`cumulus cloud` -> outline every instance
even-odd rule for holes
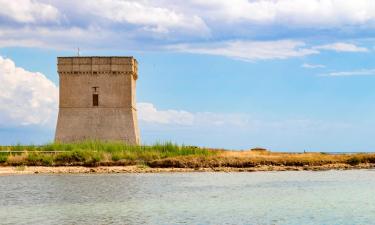
[[[30,0],[20,0],[14,1],[4,0],[0,0],[0,16],[7,18],[16,22],[23,23],[36,23],[55,22],[60,18],[60,14],[58,9],[52,5]]]
[[[316,46],[315,49],[324,50],[332,50],[338,52],[366,52],[370,51],[368,49],[364,47],[360,47],[350,43],[337,42],[337,43],[328,44],[319,46]]]
[[[10,59],[0,58],[0,126],[44,125],[54,124],[58,105],[58,90],[57,86],[42,74],[37,72],[31,72],[19,67],[16,67],[15,63]]]
[[[214,43],[200,44],[201,45],[193,44],[180,44],[167,47],[172,50],[184,52],[203,54],[215,55],[224,56],[241,59],[248,61],[260,60],[275,59],[285,59],[293,57],[300,57],[319,53],[317,50],[306,48],[306,44],[304,42],[292,40],[282,40],[278,41],[234,41]]]

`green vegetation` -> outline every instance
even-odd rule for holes
[[[0,163],[3,163],[7,161],[8,155],[3,153],[0,153]]]
[[[171,143],[159,143],[149,146],[136,146],[126,145],[122,143],[113,143],[93,141],[87,141],[83,142],[69,144],[53,143],[40,146],[30,145],[0,146],[0,165],[5,166],[112,166],[121,166],[134,165],[144,168],[216,168],[220,167],[247,168],[262,166],[285,167],[283,166],[310,168],[324,166],[328,168],[340,165],[344,168],[349,167],[357,167],[366,164],[375,167],[375,154],[365,154],[361,153],[355,154],[302,153],[280,153],[272,152],[262,148],[256,148],[246,151],[213,150],[194,146],[181,146]]]
[[[216,151],[200,148],[193,146],[180,146],[169,142],[165,143],[159,143],[149,146],[136,146],[126,145],[122,143],[114,143],[94,141],[85,141],[85,142],[65,144],[57,143],[53,143],[40,146],[30,145],[24,146],[20,145],[8,146],[0,146],[0,163],[4,165],[11,165],[18,166],[22,165],[45,166],[59,166],[80,165],[87,166],[110,165],[148,165],[148,162],[169,158],[192,155],[197,156],[205,156],[216,155]]]

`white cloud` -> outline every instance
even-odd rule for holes
[[[324,50],[332,50],[338,52],[366,52],[370,51],[366,48],[357,46],[353,44],[349,43],[337,42],[338,43],[326,44],[327,45],[316,46],[315,49]]]
[[[96,27],[81,28],[77,27],[69,27],[65,28],[55,27],[50,28],[44,27],[31,27],[9,28],[0,26],[0,47],[34,47],[56,49],[60,49],[75,50],[78,46],[87,49],[94,48],[102,48],[102,43],[106,42],[109,38],[114,36],[114,34]],[[107,45],[108,46],[113,42],[108,42]],[[122,36],[123,40],[126,40],[124,36]]]
[[[55,120],[58,104],[58,89],[56,85],[40,73],[29,72],[22,68],[16,66],[12,60],[0,57],[0,126],[10,126],[29,125],[33,124],[38,125],[53,123]]]
[[[167,110],[160,110],[155,107],[152,103],[137,103],[138,111],[138,116],[140,121],[153,124],[168,125],[176,125],[192,127],[193,126],[197,127],[212,126],[235,126],[240,127],[245,125],[248,121],[248,117],[243,115],[231,114],[224,114],[208,112],[198,112],[194,113],[182,110],[169,109]]]
[[[247,0],[234,0],[230,1],[224,0],[190,0],[191,7],[197,11],[199,11],[211,20],[234,23],[237,22],[248,22],[264,24],[282,24],[288,26],[323,27],[329,27],[347,25],[355,25],[364,24],[370,22],[374,22],[375,16],[375,3],[371,0],[282,0],[255,0],[251,1]]]
[[[169,124],[190,125],[194,122],[194,115],[191,113],[186,111],[180,110],[163,110],[165,111],[157,110],[156,107],[151,103],[139,103],[137,104],[138,110],[138,116],[141,121],[149,122],[152,123]]]
[[[315,54],[320,54],[320,50],[330,50],[340,52],[368,52],[368,48],[361,47],[348,43],[340,43],[342,42],[316,46],[307,46],[306,42],[295,40],[276,40],[274,41],[235,41],[217,42],[194,44],[177,44],[168,46],[167,49],[182,52],[213,55],[224,56],[247,61],[278,59],[284,59],[307,56]],[[324,68],[324,65],[315,65],[306,63],[301,66],[310,69],[317,68]]]
[[[329,73],[319,75],[321,76],[325,76],[338,77],[355,76],[371,76],[375,75],[375,69],[359,69],[361,70],[347,71],[331,72]]]
[[[275,59],[285,59],[295,57],[300,57],[319,53],[317,50],[306,48],[304,42],[291,40],[281,40],[277,41],[234,41],[215,43],[199,44],[201,45],[191,44],[180,44],[167,47],[172,50],[191,53],[205,54],[214,55],[225,56],[229,57],[236,58],[248,61],[260,60]]]
[[[123,23],[139,24],[159,32],[164,32],[167,30],[177,28],[203,32],[202,28],[219,26],[223,24],[234,24],[253,23],[263,25],[281,25],[291,27],[306,27],[327,28],[355,25],[373,25],[375,21],[375,3],[371,0],[307,0],[303,1],[299,0],[226,0],[96,0],[94,5],[91,0],[83,0],[79,1],[67,0],[63,2],[55,0],[50,1],[44,0],[38,0],[65,10],[68,20],[72,11],[78,13],[82,20],[92,15],[96,15],[93,19],[106,18],[111,21]],[[21,0],[27,2],[32,2],[29,0]]]
[[[60,14],[57,8],[49,4],[39,3],[41,2],[30,0],[0,0],[0,16],[3,16],[20,23],[33,23],[56,22],[60,16]]]
[[[365,52],[369,49],[348,43],[343,40],[337,43],[329,44],[323,44],[314,48],[307,48],[304,41],[293,41],[297,36],[299,40],[311,40],[311,34],[319,34],[320,30],[324,28],[324,34],[335,36],[339,32],[344,40],[347,33],[353,38],[370,37],[372,29],[375,25],[375,2],[371,0],[266,0],[160,0],[96,0],[94,4],[92,0],[67,0],[63,1],[51,0],[0,0],[0,47],[12,46],[74,49],[78,47],[86,49],[96,49],[151,50],[166,50],[165,46],[174,46],[174,50],[180,50],[186,52],[227,56],[244,60],[281,59],[316,54],[321,50],[332,50],[340,52]]]
[[[301,65],[301,67],[309,69],[326,68],[325,67],[327,66],[320,64],[313,64],[305,63]]]
[[[123,1],[115,0],[96,0],[94,5],[91,0],[86,0],[79,3],[80,7],[88,12],[93,14],[98,17],[102,17],[118,23],[128,23],[142,26],[143,29],[158,33],[167,33],[172,31],[176,32],[183,31],[199,31],[199,35],[207,34],[209,30],[204,21],[198,15],[186,15],[168,8],[168,5],[155,4],[159,6],[151,5],[152,1],[139,1],[127,0]]]

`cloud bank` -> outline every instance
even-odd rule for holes
[[[316,54],[322,51],[349,52],[365,52],[369,51],[366,47],[358,46],[350,42],[351,39],[362,39],[372,37],[372,31],[375,26],[375,3],[370,0],[278,0],[235,0],[231,1],[221,0],[151,0],[97,0],[94,5],[92,0],[71,0],[62,1],[52,0],[26,0],[10,1],[0,0],[0,40],[0,47],[18,46],[75,50],[78,46],[84,49],[114,49],[148,51],[176,51],[225,56],[249,61],[301,57]],[[333,38],[322,43],[308,43],[321,31]]]

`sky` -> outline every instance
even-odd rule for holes
[[[277,151],[354,152],[375,150],[375,1],[371,0],[128,0],[11,0],[0,0],[0,145],[19,144],[41,144],[53,141],[58,109],[58,75],[56,71],[56,56],[76,56],[78,47],[82,56],[134,56],[139,62],[139,78],[137,82],[137,104],[142,143],[149,144],[157,142],[170,141],[180,144],[240,150],[262,147]]]

